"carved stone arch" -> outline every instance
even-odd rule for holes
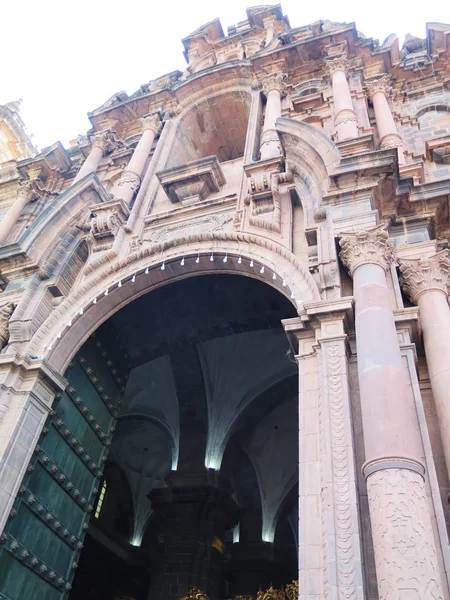
[[[414,116],[418,119],[428,112],[436,111],[437,112],[450,113],[450,105],[443,103],[429,103],[419,109]]]
[[[117,311],[134,299],[164,284],[186,277],[217,272],[246,275],[260,280],[277,289],[299,308],[305,303],[321,299],[318,287],[305,265],[287,249],[265,238],[251,234],[230,232],[216,232],[191,235],[148,246],[124,258],[105,264],[93,273],[56,308],[40,327],[25,351],[32,356],[46,357],[58,372],[63,372],[71,357],[95,329]],[[209,261],[211,254],[217,258],[214,262]],[[184,265],[180,267],[181,257],[185,257]],[[161,271],[161,264],[168,266]],[[118,288],[118,282],[126,282]]]

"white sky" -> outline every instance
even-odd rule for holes
[[[41,148],[60,140],[66,147],[69,141],[90,128],[86,113],[95,109],[115,93],[124,90],[130,95],[142,84],[173,70],[185,68],[181,39],[211,19],[219,17],[226,34],[227,27],[246,18],[245,7],[259,4],[257,0],[226,0],[222,3],[210,0],[5,0],[1,7],[0,104],[23,98],[21,114],[37,146]],[[397,0],[281,0],[283,12],[288,15],[292,27],[305,25],[320,19],[347,22],[355,21],[359,31],[382,42],[390,33],[397,33],[401,44],[407,32],[425,38],[425,22],[450,22],[450,3],[446,0],[435,0],[430,4],[412,0],[408,2]]]

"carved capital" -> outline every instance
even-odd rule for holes
[[[402,286],[413,302],[417,303],[419,297],[422,293],[433,290],[443,292],[446,296],[450,290],[450,264],[449,251],[445,250],[430,257],[423,257],[416,259],[407,259],[400,261],[400,270],[402,274],[401,281]]]
[[[94,237],[102,237],[111,235],[116,233],[121,224],[121,222],[117,214],[113,212],[103,213],[95,217],[91,221],[91,231]]]
[[[330,60],[326,60],[325,63],[326,69],[329,76],[332,77],[335,72],[339,71],[343,71],[347,77],[348,71],[348,62],[346,56],[341,56]]]
[[[27,203],[35,200],[39,198],[39,188],[37,184],[36,180],[29,180],[25,181],[19,182],[19,186],[17,192],[17,197],[24,198]]]
[[[142,125],[143,131],[150,130],[154,132],[155,136],[159,134],[162,126],[161,120],[159,114],[155,113],[147,116],[142,119]]]
[[[387,96],[390,93],[389,80],[390,79],[388,75],[385,75],[375,80],[367,81],[365,83],[367,92],[370,98],[373,98],[374,95],[381,92]]]
[[[270,91],[274,90],[278,91],[281,95],[285,95],[287,87],[285,80],[287,76],[285,72],[280,71],[276,71],[271,73],[264,77],[261,81],[263,93],[267,96]]]
[[[107,152],[111,152],[117,147],[117,143],[113,134],[111,131],[106,130],[95,134],[90,137],[90,140],[92,149],[96,147],[100,148],[104,156]]]
[[[393,261],[395,256],[393,244],[389,239],[389,235],[385,225],[381,225],[373,229],[344,235],[340,239],[340,244],[341,248],[340,255],[342,261],[352,275],[356,268],[363,264],[376,264],[387,270]]]

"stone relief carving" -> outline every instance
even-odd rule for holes
[[[9,321],[13,311],[14,311],[15,306],[12,302],[8,302],[2,305],[0,309],[0,350],[4,348],[7,344],[9,340]]]
[[[111,152],[116,148],[117,142],[112,131],[106,130],[95,134],[90,137],[91,147],[93,148],[97,147],[101,149],[104,154]]]
[[[380,600],[425,600],[443,600],[438,564],[425,491],[425,482],[421,475],[411,470],[394,468],[377,471],[368,477],[367,486],[371,519],[373,532],[374,548]]]
[[[150,230],[143,234],[143,241],[160,244],[189,235],[189,236],[228,230],[232,230],[233,216],[232,212],[223,213],[210,215],[177,223],[161,228]],[[231,226],[227,225],[231,223]]]
[[[448,250],[444,250],[430,257],[422,257],[418,259],[407,259],[400,261],[400,270],[402,274],[401,281],[403,288],[410,297],[415,304],[421,294],[429,290],[436,290],[441,291],[447,295],[450,290],[450,259]]]
[[[343,263],[349,270],[351,275],[358,266],[364,264],[377,264],[386,270],[394,260],[395,253],[393,244],[389,239],[389,235],[385,224],[372,229],[349,234],[343,234],[339,242],[341,247],[340,255]]]

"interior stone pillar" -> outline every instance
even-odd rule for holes
[[[114,142],[111,132],[107,131],[103,131],[95,134],[90,138],[91,146],[91,151],[81,167],[78,173],[74,179],[72,185],[76,183],[89,174],[96,171],[103,156],[112,149]]]
[[[140,185],[143,172],[155,138],[161,129],[161,122],[159,114],[154,114],[143,118],[142,121],[143,132],[139,141],[126,168],[121,175],[117,188],[116,198],[122,200],[129,206],[135,194]]]
[[[425,488],[425,469],[420,459],[422,452],[416,412],[410,391],[410,384],[406,369],[402,362],[385,272],[393,261],[394,253],[384,225],[373,229],[343,236],[340,241],[342,260],[349,269],[354,282],[355,319],[359,382],[366,460],[363,468],[367,486],[378,585],[380,598],[439,598],[443,597],[431,521]]]
[[[265,77],[262,82],[263,88],[263,92],[267,100],[265,110],[264,124],[261,135],[260,144],[260,156],[261,160],[265,160],[277,157],[281,155],[281,147],[275,124],[276,120],[281,116],[281,98],[285,91],[286,85],[284,81],[285,77],[285,73],[280,70],[277,70]]]
[[[380,149],[397,148],[399,164],[401,165],[405,164],[405,159],[402,139],[398,132],[388,101],[387,96],[389,90],[387,76],[372,82],[366,82],[366,86],[368,93],[372,100],[378,132]]]
[[[422,328],[427,363],[439,424],[447,469],[450,477],[450,326],[450,310],[448,302],[448,297],[450,277],[450,266],[449,251],[445,250],[427,258],[401,260],[400,265],[403,287],[414,303],[418,304],[420,311],[420,321]]]
[[[334,125],[336,129],[338,141],[342,141],[358,137],[358,126],[357,117],[354,109],[347,77],[347,65],[345,57],[340,57],[335,59],[327,61],[326,64],[331,78],[335,111],[334,118]]]
[[[0,245],[3,245],[9,235],[17,222],[22,212],[28,203],[39,198],[35,181],[26,181],[19,184],[19,187],[17,192],[17,196],[14,202],[10,207],[0,222]]]

